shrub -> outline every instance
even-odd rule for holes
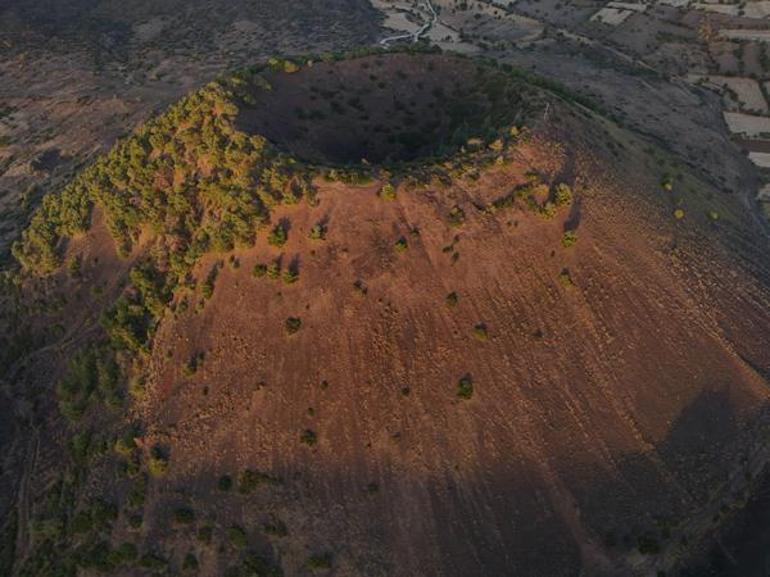
[[[678,208],[673,212],[675,219],[680,220],[682,220],[685,216],[685,212],[682,208]]]
[[[459,301],[459,297],[457,293],[455,292],[451,292],[446,296],[445,301],[446,305],[451,308],[452,308],[456,307]]]
[[[202,293],[205,299],[209,299],[213,296],[216,280],[218,276],[219,272],[219,264],[214,264],[210,270],[202,286]]]
[[[569,248],[575,245],[578,239],[577,235],[575,231],[566,231],[562,237],[561,243],[564,248]]]
[[[232,478],[228,475],[224,475],[219,478],[218,485],[219,491],[230,491],[232,487],[233,483]]]
[[[279,261],[273,261],[267,268],[267,277],[272,280],[276,280],[280,277],[281,273],[281,269]]]
[[[201,351],[192,355],[184,367],[183,371],[186,376],[191,376],[195,374],[198,370],[202,364],[205,358],[205,353]]]
[[[148,463],[148,470],[153,477],[160,477],[165,475],[168,469],[169,459],[167,455],[160,447],[156,446],[151,451]]]
[[[280,565],[274,565],[267,559],[255,553],[250,552],[245,555],[242,565],[242,572],[236,573],[239,575],[245,575],[257,577],[283,577],[283,571]]]
[[[207,525],[200,528],[199,529],[196,536],[199,542],[207,544],[211,542],[213,534],[213,528]]]
[[[138,558],[138,550],[135,544],[128,542],[123,542],[118,548],[111,551],[109,557],[113,564],[118,566],[122,565],[131,564]]]
[[[282,274],[282,279],[284,284],[289,285],[293,284],[299,280],[299,274],[295,267],[290,267]]]
[[[547,201],[538,209],[539,215],[548,220],[552,219],[556,216],[557,212],[557,205],[550,201]]]
[[[199,563],[194,553],[188,552],[185,557],[182,566],[183,570],[188,571],[195,571],[199,568]]]
[[[81,260],[79,256],[74,256],[68,261],[67,266],[67,270],[69,275],[74,278],[79,278],[81,273]]]
[[[280,480],[263,472],[251,470],[245,470],[240,474],[238,490],[240,494],[248,494],[252,492],[262,485],[275,485],[280,483]]]
[[[457,205],[450,210],[449,215],[449,222],[451,226],[458,227],[462,225],[465,221],[465,211]]]
[[[402,237],[398,239],[394,245],[394,251],[398,254],[403,253],[408,250],[408,243],[406,238]]]
[[[140,566],[153,572],[161,572],[166,570],[168,565],[168,561],[153,553],[146,553],[141,558],[139,562]]]
[[[474,337],[478,340],[483,342],[488,340],[488,331],[486,325],[483,323],[478,323],[474,328]]]
[[[658,541],[655,536],[647,533],[639,537],[638,542],[638,549],[641,554],[648,555],[655,555],[659,553],[661,549]]]
[[[396,200],[396,190],[394,186],[390,183],[386,183],[381,188],[378,195],[381,199],[386,200]]]
[[[194,522],[195,518],[195,514],[193,510],[186,507],[182,507],[178,508],[174,511],[174,519],[176,523],[181,524],[190,524]]]
[[[563,269],[559,276],[559,281],[562,286],[569,288],[574,287],[574,282],[568,269]]]
[[[353,286],[355,291],[361,296],[366,296],[368,293],[368,288],[363,281],[359,279],[354,282]]]
[[[228,528],[226,532],[228,540],[233,546],[239,549],[245,548],[247,544],[247,538],[244,529],[239,526],[235,525]]]
[[[326,240],[327,228],[324,224],[319,223],[314,225],[311,230],[308,237],[312,240]]]
[[[76,514],[72,521],[71,526],[72,531],[77,534],[82,534],[87,533],[93,528],[93,522],[90,511],[86,510],[82,510]]]
[[[252,270],[252,276],[255,278],[262,278],[266,276],[268,272],[268,266],[261,263],[257,263]]]
[[[268,242],[271,246],[280,247],[284,246],[288,239],[288,234],[286,229],[283,224],[280,223],[274,227],[268,237]]]
[[[307,429],[301,433],[300,438],[300,442],[310,447],[314,446],[317,442],[317,436],[315,432],[309,429]]]
[[[145,502],[147,486],[147,478],[144,474],[137,477],[133,482],[128,494],[128,504],[132,507],[142,507]]]
[[[472,398],[474,391],[474,387],[472,379],[470,375],[466,375],[461,378],[458,384],[458,388],[457,393],[458,397],[464,400],[469,400]]]
[[[332,568],[332,555],[328,552],[324,552],[326,553],[316,554],[311,556],[308,560],[308,567],[313,570],[328,570]]]
[[[292,335],[298,332],[302,326],[302,322],[300,318],[294,317],[288,317],[285,322],[285,330],[288,335]]]
[[[284,537],[288,535],[288,529],[284,522],[278,519],[274,519],[267,523],[263,524],[263,530],[265,534],[276,537]]]
[[[136,447],[133,432],[127,432],[117,438],[113,447],[116,453],[126,458],[130,457]]]
[[[95,526],[100,527],[111,527],[112,523],[118,518],[118,509],[115,504],[98,498],[93,504],[91,510],[91,517]]]
[[[563,183],[557,186],[554,195],[554,203],[557,207],[561,207],[566,206],[572,203],[573,197],[573,193],[571,188],[567,184]]]

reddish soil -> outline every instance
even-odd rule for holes
[[[357,188],[319,181],[319,205],[280,208],[273,217],[290,225],[288,244],[278,250],[261,237],[256,248],[235,253],[241,267],[223,266],[211,301],[162,322],[154,349],[148,438],[170,448],[171,472],[153,485],[144,537],[184,555],[193,529],[168,529],[170,507],[190,502],[201,521],[246,527],[250,546],[279,558],[287,575],[309,575],[308,557],[321,551],[333,552],[333,575],[442,576],[653,574],[680,545],[681,529],[694,541],[708,529],[713,510],[732,495],[746,466],[755,429],[768,398],[770,299],[768,267],[756,255],[767,249],[735,198],[678,182],[674,193],[662,192],[656,164],[628,140],[621,152],[604,144],[613,138],[603,128],[561,112],[558,129],[548,128],[518,148],[510,164],[489,169],[478,181],[459,180],[449,187],[400,188],[394,202],[376,198],[381,183]],[[479,209],[512,190],[533,169],[551,183],[567,180],[577,192],[573,209],[549,221],[518,208],[489,213]],[[236,476],[247,467],[282,479],[249,495],[215,493],[220,474]],[[251,276],[252,266],[278,258],[298,266],[300,279],[293,285]],[[212,546],[195,545],[203,575],[222,575],[229,558],[219,531]],[[289,537],[268,537],[259,528],[275,516],[287,524]],[[666,555],[644,557],[636,549],[650,536]],[[470,374],[475,392],[469,401],[458,398],[458,381]],[[182,370],[188,359],[203,351],[206,359],[192,377]],[[566,250],[560,241],[566,226],[577,227],[578,244]],[[309,230],[320,221],[329,226],[326,241],[309,240]],[[454,205],[465,210],[466,223],[453,228],[447,220]],[[723,218],[714,225],[701,209],[707,197]],[[283,325],[288,317],[302,318],[301,330],[289,336]],[[672,215],[674,197],[683,201],[687,216],[679,222]],[[195,276],[203,279],[214,262],[223,255],[201,262]],[[299,440],[306,429],[318,436],[312,448]],[[403,236],[409,248],[399,255],[393,245]],[[567,269],[575,286],[563,286],[559,275]],[[486,325],[487,340],[473,336],[478,324]],[[447,307],[446,296],[457,293],[457,307]]]

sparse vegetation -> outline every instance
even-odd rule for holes
[[[262,278],[266,276],[268,272],[268,266],[262,263],[256,263],[252,271],[252,276],[255,278]]]
[[[234,526],[229,527],[226,532],[228,540],[231,545],[237,549],[244,549],[247,544],[247,538],[245,530],[241,527],[236,525],[232,525]]]
[[[268,242],[271,246],[278,247],[283,247],[288,239],[288,233],[286,227],[281,222],[273,228],[268,237]]]
[[[285,322],[285,330],[288,335],[292,335],[298,332],[302,326],[302,322],[300,318],[296,317],[288,317]]]
[[[263,524],[263,530],[265,534],[275,537],[286,537],[288,534],[288,529],[285,523],[279,519],[274,519],[269,522]]]
[[[290,266],[283,272],[282,279],[284,284],[289,285],[296,283],[299,279],[299,273],[296,267]]]
[[[470,375],[466,375],[461,378],[458,384],[457,396],[461,399],[465,400],[469,400],[473,397],[474,391],[474,386],[473,381]]]
[[[168,469],[169,463],[169,459],[167,454],[163,449],[158,446],[152,448],[147,464],[149,473],[155,477],[161,477],[165,475]]]
[[[570,248],[574,246],[577,242],[578,239],[576,231],[570,230],[564,233],[562,237],[561,243],[564,248]]]
[[[318,241],[326,239],[327,229],[326,225],[320,223],[316,223],[312,228],[309,234],[309,239]]]
[[[309,429],[305,429],[300,436],[300,442],[310,447],[314,446],[317,442],[317,436],[315,432]]]
[[[364,298],[368,293],[368,288],[363,281],[359,279],[354,282],[353,287],[356,293]]]
[[[332,561],[333,559],[331,553],[325,552],[324,553],[312,555],[308,560],[308,567],[313,570],[330,570],[332,567]]]
[[[458,206],[454,206],[449,213],[449,222],[451,226],[458,227],[462,225],[465,221],[465,213],[463,209]]]
[[[396,200],[396,190],[394,186],[390,183],[385,183],[381,188],[378,194],[379,197],[384,200]]]
[[[271,475],[258,471],[248,469],[241,473],[238,484],[238,492],[242,494],[247,494],[251,493],[261,486],[266,485],[274,485],[279,484],[280,481]]]
[[[487,327],[484,323],[480,323],[475,326],[473,332],[475,338],[480,341],[484,342],[488,340],[489,336]]]
[[[224,475],[219,478],[218,485],[218,490],[225,492],[230,491],[233,485],[233,479],[228,475]]]
[[[559,281],[561,285],[567,288],[574,287],[574,282],[570,273],[568,269],[563,269],[559,275]]]
[[[177,524],[181,524],[186,525],[193,523],[195,520],[195,514],[193,510],[187,507],[177,508],[174,512],[174,519]]]
[[[274,261],[267,266],[266,273],[268,278],[272,280],[276,280],[280,278],[281,272],[281,267],[279,261]]]

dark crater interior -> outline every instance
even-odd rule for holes
[[[238,122],[241,129],[252,134],[261,134],[280,148],[307,162],[329,165],[346,165],[364,162],[389,164],[451,154],[474,137],[491,141],[510,126],[523,120],[531,100],[522,81],[508,73],[477,61],[449,55],[390,53],[333,62],[319,62],[293,73],[268,70],[260,73],[260,82],[269,84],[269,90],[254,84],[242,101]]]

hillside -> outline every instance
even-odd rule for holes
[[[13,252],[25,271],[14,283],[22,289],[7,334],[5,368],[15,388],[33,384],[46,393],[35,412],[36,454],[6,528],[14,575],[328,575],[346,576],[635,575],[676,574],[698,559],[714,530],[741,510],[767,460],[765,411],[770,371],[770,276],[767,232],[739,197],[722,191],[561,89],[519,71],[457,56],[407,52],[364,54],[316,62],[274,60],[222,79],[192,94],[122,141],[60,191],[47,195]],[[34,346],[11,339],[11,329],[37,337]]]

